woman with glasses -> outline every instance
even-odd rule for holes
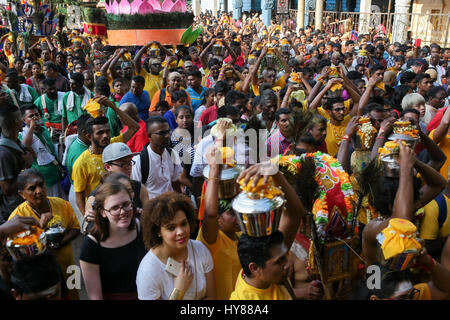
[[[136,276],[140,262],[146,253],[142,239],[138,220],[136,218],[136,211],[132,201],[132,195],[125,185],[118,181],[108,181],[101,185],[96,194],[93,208],[95,212],[94,225],[85,238],[82,245],[80,257],[80,264],[89,300],[132,300],[137,299]]]

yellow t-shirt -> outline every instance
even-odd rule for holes
[[[328,120],[330,120],[330,116],[328,112],[322,107],[318,107],[317,110],[317,111],[319,114],[320,115]],[[345,115],[349,114],[350,110],[350,105],[351,107],[350,100],[350,99],[344,101],[345,113]]]
[[[243,278],[243,270],[241,270],[238,277],[235,288],[231,295],[230,300],[293,300],[285,287],[280,285],[272,284],[266,289],[259,289],[247,284]]]
[[[431,300],[431,293],[429,287],[427,283],[420,283],[415,285],[414,284],[414,288],[420,291],[419,296],[415,299],[413,300]]]
[[[275,87],[280,87],[281,89],[285,87],[286,86],[286,82],[284,78],[284,76],[282,76],[276,81],[272,87],[272,89],[277,88]],[[259,89],[259,85],[255,85],[251,84],[251,86],[252,90],[256,97],[260,95]]]
[[[427,204],[424,208],[424,217],[420,224],[420,238],[428,240],[434,240],[438,238],[442,238],[450,235],[450,221],[449,216],[447,213],[450,206],[450,199],[444,194],[443,194],[446,204],[446,208],[445,212],[446,218],[440,229],[438,219],[439,215],[439,207],[437,201],[433,200]]]
[[[61,224],[66,230],[73,229],[80,229],[80,226],[70,203],[60,198],[54,197],[48,197],[53,215],[61,217]],[[61,267],[64,277],[67,278],[67,267],[74,264],[73,252],[71,243],[67,243],[66,245],[54,251],[58,262]],[[10,214],[9,220],[17,215],[27,217],[33,217],[39,222],[41,218],[36,215],[27,202],[23,202]]]
[[[101,177],[106,171],[103,164],[102,159],[102,154],[93,154],[87,149],[81,154],[75,162],[73,166],[72,173],[72,179],[75,192],[85,192],[85,199],[87,199],[92,191],[100,184]],[[110,143],[119,142],[124,142],[123,133],[118,136],[110,139]]]
[[[151,101],[156,92],[157,92],[163,88],[163,81],[162,72],[158,75],[154,75],[141,68],[140,76],[144,77],[145,81],[145,85],[144,88],[148,93]]]
[[[446,156],[447,158],[443,166],[441,167],[440,172],[443,177],[447,180],[448,180],[448,173],[450,165],[450,135],[447,134],[446,136],[442,138],[438,145]],[[434,141],[435,141],[433,137],[435,130],[432,130],[429,135],[430,138]]]
[[[343,120],[339,126],[334,125],[329,121],[328,120],[327,126],[327,130],[325,142],[326,142],[328,154],[334,157],[336,156],[346,127],[351,118],[349,115],[346,115]]]
[[[217,300],[228,300],[234,288],[241,267],[237,251],[237,241],[234,241],[227,236],[221,231],[219,229],[216,241],[214,244],[208,244],[206,240],[204,239],[201,228],[200,228],[197,240],[201,241],[210,251],[214,264],[214,273],[216,284],[216,296]]]

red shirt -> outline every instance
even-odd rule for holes
[[[146,145],[150,142],[147,135],[146,124],[142,119],[138,122],[140,127],[139,129],[131,139],[126,143],[129,147],[131,151],[131,152],[136,153],[134,152],[139,152],[144,149],[145,145]],[[124,126],[124,127],[121,131],[121,133],[123,133],[127,130],[128,126]]]
[[[199,127],[206,125],[213,121],[217,119],[217,112],[218,108],[217,104],[214,104],[213,106],[203,110],[200,116]]]
[[[235,65],[239,65],[237,66],[242,67],[245,63],[243,54],[241,51],[241,53],[237,58],[235,62]],[[232,60],[232,59],[231,55],[227,55],[229,56],[224,59],[224,63],[227,63]]]
[[[447,108],[448,107],[446,107],[438,110],[433,118],[429,123],[427,127],[427,131],[430,132],[438,127]]]

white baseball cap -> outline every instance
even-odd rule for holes
[[[138,155],[140,153],[132,153],[129,147],[124,143],[119,142],[117,143],[113,143],[108,145],[103,151],[102,155],[102,159],[103,163],[111,162],[112,161],[123,158],[125,157]]]

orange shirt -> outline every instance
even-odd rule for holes
[[[160,100],[161,89],[154,94],[154,95],[151,101],[149,112],[153,112],[156,111],[156,106]],[[165,89],[166,92],[164,100],[168,102],[169,106],[172,107],[172,99],[170,94],[168,90],[168,85]],[[186,92],[188,100],[188,104],[191,108],[191,99],[188,93]]]

